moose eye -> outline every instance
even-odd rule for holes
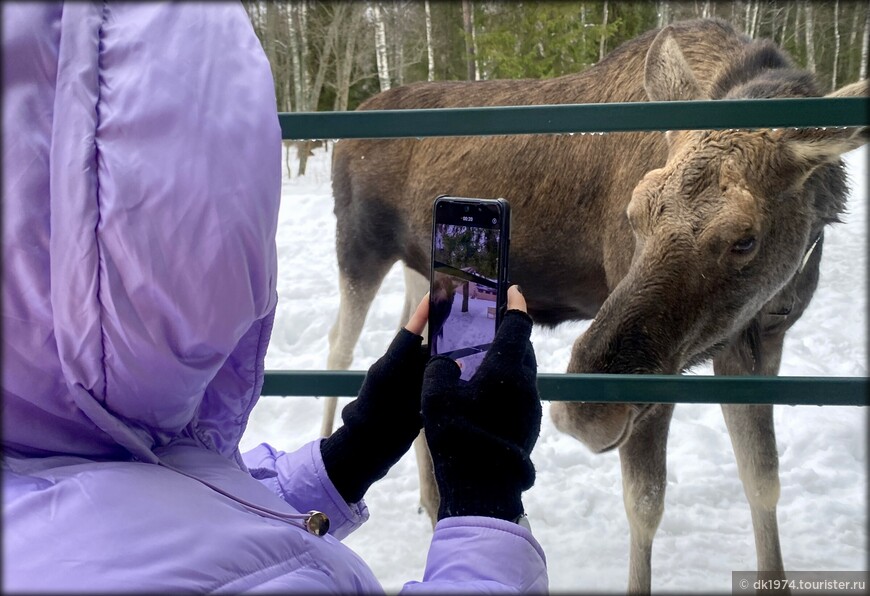
[[[753,236],[748,236],[734,243],[731,248],[731,253],[738,255],[744,255],[750,253],[755,248],[756,242],[756,238]]]

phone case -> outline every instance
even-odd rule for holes
[[[505,199],[479,199],[441,195],[433,202],[432,238],[430,264],[430,294],[429,345],[432,354],[444,354],[454,358],[463,370],[463,376],[470,376],[484,356],[505,313],[509,265],[510,223],[510,205]],[[457,303],[457,295],[461,295],[461,303]]]

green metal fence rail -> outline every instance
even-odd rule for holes
[[[611,132],[701,129],[804,127],[833,127],[867,125],[870,120],[870,101],[866,98],[802,98],[792,99],[735,100],[585,104],[394,110],[351,112],[321,112],[279,113],[283,139],[318,139],[450,136]]]
[[[793,99],[734,100],[593,104],[341,112],[279,113],[283,139],[379,138],[529,134],[601,133],[662,130],[870,126],[870,98],[803,98]],[[863,377],[734,377],[695,376],[539,374],[539,388],[543,399],[565,401],[656,403],[719,403],[868,406],[868,379]],[[364,371],[271,371],[267,371],[262,394],[271,396],[356,395],[364,378]]]
[[[538,374],[538,386],[542,399],[554,401],[623,402],[648,403],[712,403],[868,406],[868,379],[841,377],[736,377],[580,374],[542,374]],[[308,396],[315,395],[356,396],[366,373],[362,371],[268,371],[262,393],[275,396]]]

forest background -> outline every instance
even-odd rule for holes
[[[310,0],[242,1],[272,66],[278,112],[352,110],[368,97],[392,87],[419,81],[548,78],[579,72],[595,64],[614,48],[646,31],[679,20],[707,17],[723,18],[753,38],[770,38],[790,53],[799,65],[815,73],[824,89],[832,89],[867,77],[870,27],[870,3],[865,0],[706,0],[620,1],[616,0],[537,2],[469,0]],[[299,172],[304,173],[307,151],[300,151]]]

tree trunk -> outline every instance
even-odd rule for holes
[[[322,48],[314,81],[310,88],[306,102],[310,111],[316,111],[319,103],[320,96],[330,62],[329,58],[332,53],[338,30],[343,19],[347,5],[338,3],[335,7],[332,20],[329,25]],[[308,140],[301,144],[299,155],[299,166],[298,175],[303,176],[306,170],[308,157],[311,149],[311,144]]]
[[[478,57],[479,54],[476,39],[476,29],[474,21],[474,4],[469,0],[470,11],[471,29],[472,47],[474,60],[475,74],[475,80],[481,80],[480,67]]]
[[[751,28],[751,11],[752,3],[750,0],[746,0],[744,19],[744,33],[750,36]]]
[[[805,34],[807,57],[807,67],[810,72],[816,73],[815,51],[814,42],[814,21],[812,3],[808,0],[804,0],[805,24]]]
[[[373,14],[375,22],[375,39],[377,66],[380,88],[382,92],[390,89],[390,82],[388,58],[386,40],[385,25],[379,4],[377,2],[373,4]]]
[[[428,73],[427,80],[431,82],[435,80],[434,50],[432,40],[432,24],[430,4],[429,0],[425,0],[424,4],[425,12],[426,37],[427,45]]]
[[[608,4],[607,0],[604,0],[603,5],[602,28],[600,41],[599,46],[599,61],[603,60],[606,52],[607,24],[608,26]]]
[[[870,35],[870,10],[865,10],[865,20],[863,32],[863,36],[861,54],[861,59],[858,79],[862,80],[867,78],[868,66],[868,35]]]
[[[751,27],[750,33],[750,37],[754,38],[758,35],[759,20],[760,0],[755,0],[753,4],[752,22]]]
[[[657,2],[657,26],[660,28],[666,26],[669,22],[669,1],[667,0]]]
[[[801,12],[799,3],[795,7],[794,31],[795,39],[795,46],[797,50],[800,40],[800,18]]]
[[[279,8],[277,4],[270,2],[266,4],[266,26],[265,30],[266,34],[264,41],[267,58],[269,62],[276,94],[277,109],[283,112],[283,100],[281,92],[281,74],[278,63],[277,51],[279,12]]]
[[[293,108],[293,87],[291,61],[289,42],[289,28],[285,26],[289,23],[289,19],[290,5],[286,3],[280,5],[280,16],[279,29],[282,40],[281,48],[282,48],[281,72],[282,80],[282,93],[284,97],[284,111],[290,112]]]
[[[837,88],[837,74],[839,58],[840,46],[839,15],[839,0],[836,0],[834,6],[834,41],[835,43],[832,70],[832,76],[831,89],[834,90]]]
[[[316,111],[317,105],[310,105],[309,99],[311,83],[309,67],[310,63],[308,32],[308,7],[307,0],[300,0],[298,8],[300,41],[301,65],[301,86],[303,101],[303,106],[302,111]]]
[[[473,19],[473,8],[471,4],[471,0],[462,0],[463,21],[465,36],[467,80],[473,81],[478,80],[478,73],[476,65],[475,45]]]
[[[297,7],[292,4],[289,7],[288,22],[290,54],[293,83],[293,92],[295,111],[304,111],[306,108],[304,104],[304,94],[301,71],[302,69],[302,60],[301,58],[296,25],[298,22]]]
[[[405,66],[404,49],[404,37],[405,23],[403,19],[403,8],[397,0],[394,0],[393,12],[394,14],[394,32],[393,39],[395,51],[394,55],[395,79],[398,86],[404,85],[404,70]]]
[[[351,13],[347,30],[343,58],[339,59],[337,47],[336,49],[336,95],[335,110],[340,111],[347,111],[350,82],[353,70],[355,51],[364,12],[364,5],[360,3],[352,3],[349,7]]]
[[[253,2],[246,0],[242,2],[242,3],[245,10],[255,29],[255,31],[258,26],[257,17],[259,10],[258,3]]]
[[[790,2],[786,4],[782,18],[782,26],[779,37],[778,44],[784,47],[786,40],[787,27],[789,14],[791,9],[791,4]]]
[[[861,6],[859,3],[855,2],[853,5],[853,11],[851,25],[849,35],[849,41],[847,46],[848,50],[848,59],[846,67],[847,80],[851,80],[850,78],[852,74],[855,61],[854,60],[855,53],[853,50],[857,36],[858,28],[858,19]]]

